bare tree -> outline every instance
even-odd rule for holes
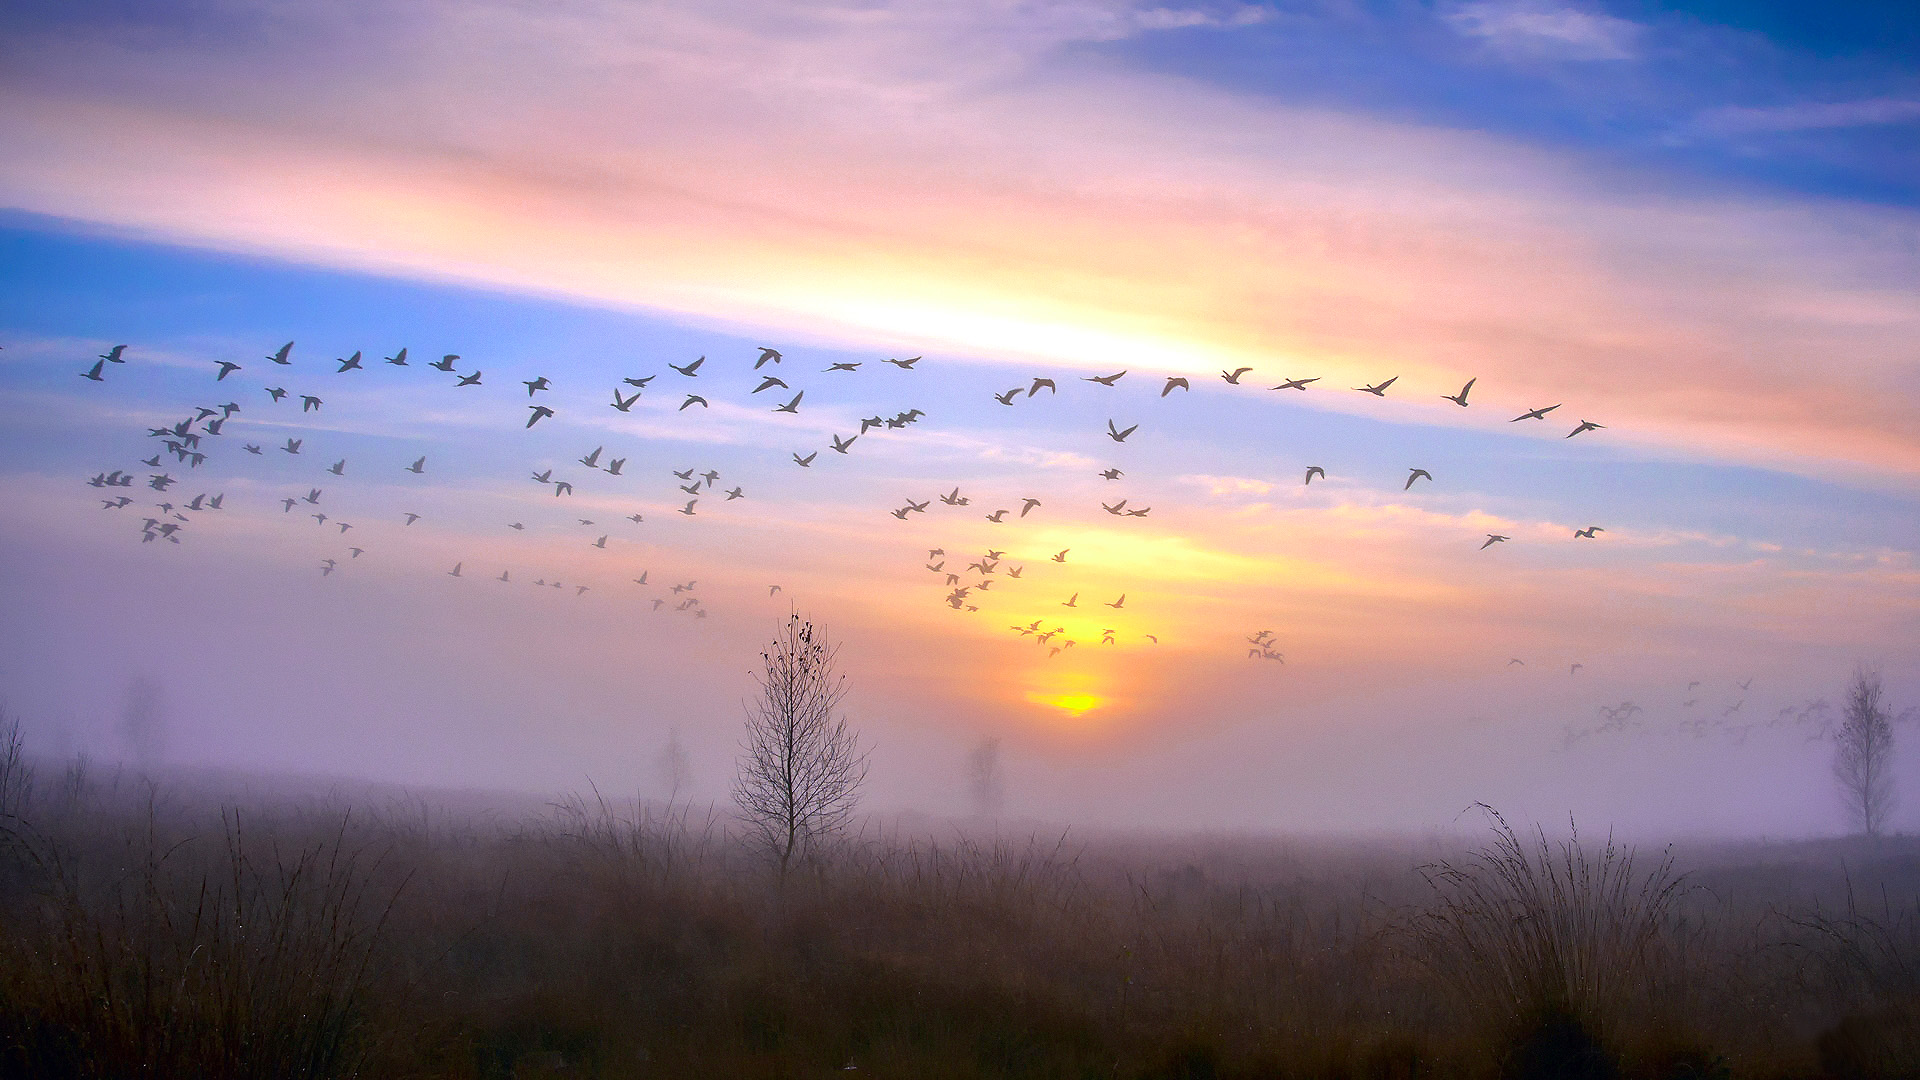
[[[1890,710],[1885,701],[1880,671],[1863,664],[1856,669],[1844,697],[1842,714],[1834,732],[1836,748],[1833,770],[1851,820],[1870,836],[1879,836],[1893,807],[1892,766],[1893,739]]]
[[[839,709],[846,692],[846,679],[836,668],[838,647],[824,643],[812,624],[793,614],[763,656],[763,669],[755,677],[761,693],[747,708],[746,734],[733,795],[756,835],[777,858],[783,877],[797,857],[804,857],[825,840],[844,829],[855,809],[868,767],[868,755]]]
[[[690,780],[690,760],[689,755],[680,738],[677,725],[670,727],[667,741],[655,761],[661,777],[669,792],[669,807],[677,801]]]
[[[34,776],[34,771],[26,756],[18,717],[10,715],[0,706],[0,818],[16,818],[25,813],[30,800]]]
[[[968,755],[967,766],[969,789],[978,813],[989,817],[998,814],[1004,800],[1004,781],[1000,765],[1001,741],[998,737],[984,736]]]

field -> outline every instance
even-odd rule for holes
[[[781,879],[718,810],[573,797],[539,809],[487,809],[449,800],[283,790],[272,799],[209,783],[149,781],[127,773],[19,759],[0,771],[5,847],[0,859],[0,1074],[11,1076],[728,1077],[1816,1077],[1917,1075],[1920,1038],[1920,840],[1696,844],[1632,853],[1600,836],[1506,825],[1483,810],[1450,837],[1357,840],[1060,834],[979,821],[868,828]]]

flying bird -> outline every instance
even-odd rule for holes
[[[849,448],[859,436],[848,437],[844,441],[837,435],[832,436],[831,447],[834,451],[843,455],[847,453]]]
[[[294,345],[294,341],[289,341],[273,354],[267,356],[264,358],[282,365],[290,365],[290,352]]]
[[[1530,410],[1519,416],[1514,417],[1510,422],[1517,422],[1531,419],[1535,420],[1545,418],[1546,414],[1560,407],[1559,403],[1554,405]]]
[[[1605,426],[1589,421],[1582,420],[1579,425],[1568,434],[1565,438],[1570,438],[1587,431],[1600,429]]]
[[[766,376],[758,386],[751,392],[756,394],[770,388],[777,387],[784,389],[791,388],[782,380],[773,376]]]
[[[1510,537],[1502,534],[1487,534],[1487,538],[1482,545],[1481,550],[1486,549],[1496,543],[1504,542],[1510,539]]]
[[[277,402],[286,397],[288,392],[284,388],[274,387],[268,387],[264,390],[269,394],[271,399]]]
[[[1325,478],[1325,472],[1323,468],[1318,466],[1311,466],[1306,471],[1303,486],[1310,485],[1313,478],[1317,475],[1323,479]]]
[[[1098,474],[1108,480],[1116,480],[1125,474],[1119,468],[1110,468],[1102,471]]]
[[[337,461],[326,470],[334,475],[339,476],[344,475],[344,467],[346,463],[345,459],[341,459]]]
[[[890,358],[882,362],[894,365],[903,370],[911,370],[913,367],[921,358],[919,355],[914,357],[905,359],[898,359]]]
[[[457,562],[455,567],[449,572],[450,576],[458,577],[462,576],[461,572],[463,566],[463,562]]]
[[[1050,393],[1057,394],[1057,387],[1053,379],[1041,377],[1036,377],[1027,391],[1027,395],[1031,398],[1043,387],[1048,389]]]
[[[803,467],[810,467],[817,455],[818,450],[803,457],[795,452],[792,456],[793,460],[797,465]]]
[[[477,370],[469,375],[461,377],[456,383],[456,387],[461,387],[481,384],[482,372]]]
[[[533,380],[523,380],[523,385],[527,386],[528,396],[530,399],[536,392],[550,389],[550,383],[547,377],[541,376]]]
[[[560,481],[554,482],[554,493],[555,497],[559,497],[563,495],[571,495],[573,491],[573,486],[570,482]]]
[[[1584,529],[1578,529],[1574,531],[1574,537],[1591,539],[1596,538],[1596,534],[1605,530],[1598,526],[1590,526]]]
[[[823,372],[844,371],[856,371],[860,366],[860,362],[837,362],[822,370]]]
[[[1183,377],[1171,377],[1166,380],[1160,395],[1163,399],[1175,388],[1191,391],[1188,380]]]
[[[451,373],[454,369],[455,363],[462,358],[457,354],[445,354],[441,360],[431,363],[430,366],[442,371]]]
[[[760,355],[754,365],[754,370],[758,370],[761,366],[770,361],[777,364],[782,361],[782,354],[774,349],[760,346]]]
[[[1019,516],[1023,518],[1027,515],[1030,510],[1041,505],[1041,500],[1032,498],[1024,498],[1022,507]]]
[[[1117,429],[1115,423],[1110,418],[1108,428],[1109,437],[1116,442],[1123,442],[1139,427],[1137,423],[1124,430]]]
[[[1061,602],[1061,605],[1071,608],[1077,608],[1077,601],[1078,593],[1076,592],[1070,597],[1068,601]]]
[[[407,356],[409,350],[404,346],[393,356],[385,357],[385,362],[397,366],[408,366]]]
[[[1109,513],[1116,516],[1120,516],[1125,513],[1126,499],[1122,499],[1118,503],[1109,505],[1102,503],[1102,507]]]
[[[1003,393],[992,395],[996,401],[1003,405],[1010,406],[1013,404],[1013,399],[1025,391],[1023,387],[1015,387]]]
[[[336,373],[343,373],[349,370],[362,370],[362,355],[361,351],[355,351],[350,357],[343,360],[337,358],[336,362],[341,365]]]
[[[533,405],[529,407],[531,414],[525,426],[529,429],[541,419],[555,415],[552,409],[542,405]]]
[[[683,411],[687,408],[696,403],[700,405],[704,408],[709,407],[709,402],[702,396],[689,394],[677,411]]]
[[[1384,397],[1386,389],[1398,380],[1396,376],[1376,385],[1351,388],[1357,391],[1370,393],[1378,397]]]
[[[597,446],[594,451],[578,459],[583,465],[591,469],[598,468],[598,460],[605,446]]]
[[[1051,560],[1057,563],[1066,563],[1066,556],[1071,549],[1068,549],[1063,549],[1051,557]]]
[[[606,542],[609,534],[604,534],[591,545],[597,548],[604,550],[606,546]]]
[[[615,458],[610,460],[604,471],[611,475],[617,476],[622,475],[622,470],[627,459],[623,458]]]
[[[1117,610],[1123,608],[1127,595],[1123,593],[1116,601],[1107,602],[1103,605]]]
[[[1000,509],[986,515],[986,520],[996,523],[1004,523],[1004,516],[1008,511],[1004,509]]]
[[[1231,385],[1239,385],[1241,377],[1254,369],[1243,366],[1231,372],[1222,369],[1220,374],[1224,381]]]
[[[744,498],[743,487],[737,486],[726,492],[727,501],[731,501],[735,499]]]
[[[404,515],[406,519],[405,524],[410,526],[422,516],[416,513],[409,512]]]
[[[100,382],[104,381],[103,377],[101,373],[106,361],[102,360],[96,362],[89,371],[79,373],[80,377],[88,379],[92,381]]]
[[[637,391],[630,397],[623,398],[616,387],[612,392],[614,399],[610,406],[624,413],[630,411],[631,407],[641,398],[641,393]]]
[[[1477,377],[1469,379],[1457,395],[1441,395],[1445,400],[1449,400],[1461,407],[1466,407],[1468,403],[1468,395],[1477,380]]]
[[[797,414],[797,407],[804,395],[804,389],[795,395],[790,401],[782,405],[776,406],[773,411],[777,412],[792,413]]]
[[[1124,370],[1120,372],[1108,376],[1088,377],[1082,377],[1082,381],[1088,381],[1093,382],[1110,387],[1114,386],[1117,381],[1125,375],[1128,371]]]
[[[688,516],[695,516],[694,507],[698,500],[694,499],[688,502],[679,512]]]
[[[1432,475],[1423,469],[1415,468],[1410,470],[1410,474],[1402,490],[1409,490],[1413,482],[1418,479],[1425,478],[1432,482]]]
[[[1273,390],[1305,390],[1308,384],[1319,381],[1319,376],[1310,378],[1290,379],[1284,380],[1282,384],[1272,387]]]
[[[657,376],[650,375],[642,378],[623,378],[623,382],[637,388],[643,388]]]
[[[280,448],[285,452],[296,455],[299,454],[303,443],[303,439],[289,438],[286,443]]]
[[[704,355],[694,361],[684,366],[669,364],[668,366],[684,376],[695,377],[698,369],[704,362]]]

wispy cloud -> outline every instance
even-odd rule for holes
[[[1882,97],[1841,102],[1812,102],[1766,107],[1726,106],[1705,111],[1695,120],[1696,129],[1715,135],[1741,135],[1794,132],[1829,129],[1920,124],[1920,99]]]
[[[1558,5],[1489,0],[1458,5],[1443,16],[1457,32],[1480,40],[1498,51],[1519,56],[1582,60],[1632,60],[1643,28],[1634,22],[1609,15]]]

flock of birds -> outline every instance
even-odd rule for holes
[[[297,364],[291,340],[255,363],[213,361],[212,385],[238,389],[244,380],[227,381],[252,369],[270,375],[234,396],[253,400],[201,405],[176,423],[147,430],[159,450],[141,461],[145,474],[130,465],[99,472],[88,481],[95,488],[127,489],[137,484],[163,497],[144,510],[139,530],[142,541],[178,543],[198,517],[224,511],[225,494],[211,491],[183,494],[216,447],[241,442],[240,453],[255,456],[272,454],[305,459],[312,432],[271,447],[231,437],[225,428],[237,418],[297,410],[298,417],[319,413],[327,406],[309,364]],[[1000,547],[949,557],[942,546],[928,549],[925,570],[940,578],[944,605],[961,612],[979,612],[979,599],[999,584],[1002,594],[1037,582],[1025,572],[1035,560],[1054,567],[1068,565],[1071,548],[1014,562]],[[343,546],[316,566],[321,576],[331,576],[366,553],[329,487],[348,474],[348,459],[340,456],[316,471],[312,481],[278,498],[283,515],[301,514]],[[1081,603],[1082,589],[1075,589],[1038,617],[1011,623],[1009,631],[1056,655],[1079,644],[1058,611],[1126,610],[1127,594]],[[670,471],[677,514],[698,517],[704,504],[748,499],[744,483],[722,484],[718,469],[694,467]],[[752,387],[745,399],[773,391],[771,412],[797,415],[809,391],[782,378],[793,371],[779,350],[762,346],[751,362]],[[919,407],[861,418],[855,431],[833,433],[826,445],[791,452],[792,466],[810,470],[823,451],[846,457],[869,431],[907,429],[927,416]],[[601,444],[576,459],[587,472],[563,475],[553,466],[529,474],[558,501],[572,495],[586,476],[627,477],[632,453],[619,456]],[[975,501],[957,485],[886,510],[902,522],[917,514],[963,511]],[[325,379],[363,378],[374,369],[417,369],[403,347],[370,367],[362,351],[334,359]],[[707,396],[693,390],[709,359],[703,355],[686,363],[665,365],[682,385],[667,399],[680,398],[674,414],[713,405]],[[526,392],[523,430],[529,430],[558,416],[548,376],[519,380]],[[1013,526],[1049,509],[1049,500],[1026,494],[1005,504],[976,508],[990,524]],[[654,611],[667,607],[696,619],[708,616],[693,579],[651,597]],[[662,373],[623,377],[612,389],[608,408],[628,414]],[[990,396],[1001,406],[1062,393],[1055,378],[1041,376]],[[465,373],[458,353],[423,366],[451,376],[450,390],[482,386],[485,373],[477,368]],[[1276,635],[1267,629],[1245,637],[1248,659],[1285,663]],[[1097,502],[1103,513],[1125,521],[1147,519],[1155,509],[1124,496]],[[1142,429],[1142,420],[1108,417],[1103,433],[1111,447],[1122,446]],[[115,345],[80,376],[104,383],[113,365],[127,364],[126,345]],[[463,558],[444,571],[451,577],[487,577],[514,584],[511,570],[472,570]],[[1114,389],[1130,371],[1079,377],[1094,394]],[[530,584],[585,595],[592,587],[547,574]],[[1320,377],[1288,377],[1270,389],[1303,393],[1319,389]],[[1159,387],[1158,398],[1193,390],[1188,377],[1170,376]],[[1525,410],[1510,423],[1548,421],[1560,403]],[[1436,480],[1428,468],[1409,466],[1402,491]],[[1477,380],[1469,379],[1457,392],[1436,396],[1466,409]],[[1398,376],[1350,390],[1386,399]],[[1306,487],[1329,476],[1325,465],[1306,465],[1302,482]],[[1220,371],[1223,383],[1239,388],[1252,367]],[[1101,625],[1097,642],[1102,645],[1122,644],[1120,628]],[[1107,482],[1120,482],[1128,474],[1119,464],[1109,464],[1096,473]],[[415,476],[426,475],[430,457],[422,454],[400,469]],[[921,356],[879,360],[901,372],[912,372]],[[823,374],[856,372],[864,362],[843,360],[825,367]],[[1583,418],[1563,437],[1570,439],[1604,427]],[[130,494],[102,500],[106,509],[125,510],[136,502]],[[1479,550],[1511,541],[1512,536],[1488,532]],[[1573,532],[1576,539],[1594,539],[1605,529],[1595,524]],[[400,527],[412,526],[422,515],[410,510],[401,515]],[[1135,632],[1136,641],[1157,646],[1157,633]],[[605,550],[612,532],[602,532],[589,546]],[[650,573],[642,569],[631,581],[647,588]],[[645,521],[643,512],[624,515],[635,526]],[[524,521],[502,522],[507,529],[525,531]],[[576,517],[580,527],[594,527],[594,518]],[[308,385],[288,389],[297,376]],[[768,596],[780,593],[779,585],[768,585]]]
[[[1677,715],[1666,709],[1659,715],[1631,700],[1598,706],[1594,722],[1567,727],[1563,741],[1568,748],[1594,737],[1632,733],[1665,733],[1703,738],[1713,734],[1724,735],[1740,745],[1754,732],[1796,728],[1809,731],[1810,741],[1827,735],[1832,722],[1832,709],[1823,699],[1780,707],[1771,716],[1746,708],[1755,679],[1750,677],[1731,683],[1727,696],[1733,700],[1702,708],[1703,680],[1692,680],[1671,704],[1681,710]]]

